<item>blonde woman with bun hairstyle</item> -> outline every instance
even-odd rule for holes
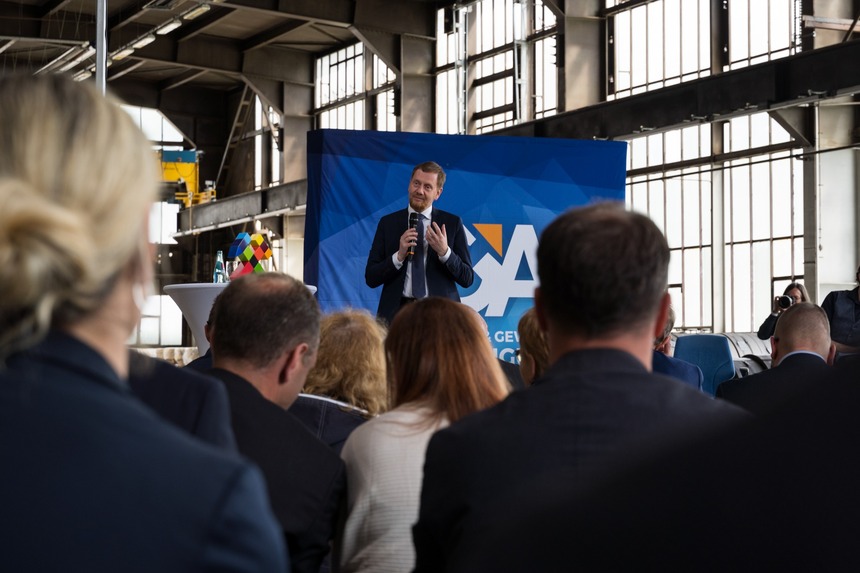
[[[412,525],[417,521],[426,446],[434,432],[472,413],[496,404],[508,394],[509,386],[476,313],[465,305],[441,297],[429,297],[405,306],[396,315],[390,327],[385,346],[391,410],[355,429],[347,440],[342,453],[347,469],[347,518],[337,544],[341,573],[368,572],[379,573],[411,571],[416,563],[412,539]]]
[[[0,501],[4,567],[10,570],[165,571],[195,570],[282,571],[287,567],[283,544],[268,505],[259,472],[240,460],[209,448],[167,425],[132,396],[126,385],[129,355],[125,342],[136,326],[151,277],[146,217],[160,182],[154,149],[115,99],[103,96],[91,85],[55,75],[0,78],[0,418]]]

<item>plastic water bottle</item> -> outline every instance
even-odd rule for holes
[[[227,282],[224,264],[223,251],[218,250],[216,256],[215,267],[213,275],[213,283],[223,283]]]

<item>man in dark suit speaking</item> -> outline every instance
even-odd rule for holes
[[[459,216],[432,207],[440,196],[445,182],[445,171],[435,162],[426,162],[414,167],[408,189],[409,207],[384,216],[379,222],[368,257],[365,273],[366,283],[371,289],[383,285],[377,315],[389,323],[402,305],[427,296],[442,296],[456,301],[460,300],[456,284],[466,288],[473,284],[474,276],[463,223]],[[410,216],[414,213],[417,217],[414,227],[410,225]]]

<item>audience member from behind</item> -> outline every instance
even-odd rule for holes
[[[800,302],[788,308],[778,320],[772,343],[773,368],[747,377],[724,382],[717,389],[716,395],[740,406],[755,414],[759,415],[774,409],[794,397],[821,383],[830,373],[829,365],[833,362],[836,347],[831,341],[827,316],[821,308],[809,302]]]
[[[328,550],[345,485],[344,465],[333,451],[309,432],[303,424],[286,411],[295,400],[315,362],[319,342],[320,312],[316,300],[303,283],[284,274],[270,272],[260,274],[252,273],[231,281],[215,301],[212,341],[214,368],[209,372],[224,382],[230,401],[232,425],[239,452],[259,465],[266,479],[272,508],[284,532],[294,571],[317,572]]]
[[[548,340],[550,368],[526,391],[513,393],[499,405],[467,417],[434,435],[427,449],[419,519],[413,530],[417,573],[453,570],[479,539],[505,522],[504,508],[521,498],[540,494],[535,485],[550,476],[563,476],[569,488],[577,487],[593,471],[602,469],[659,438],[661,444],[704,434],[713,427],[746,417],[743,411],[723,402],[715,401],[690,388],[650,372],[654,339],[664,328],[669,302],[667,287],[669,249],[665,239],[650,218],[623,210],[622,205],[606,203],[569,211],[556,219],[542,232],[537,255],[540,286],[535,289],[535,305],[539,323]]]
[[[204,325],[204,335],[207,341],[211,345],[207,349],[205,353],[184,366],[184,368],[197,371],[203,373],[207,373],[212,367],[213,363],[211,343],[212,335],[212,325],[214,322],[214,317],[213,312],[215,307],[213,302],[206,322]]]
[[[829,318],[831,336],[839,356],[847,354],[860,354],[860,286],[850,290],[832,291],[825,298],[821,306]],[[860,283],[860,266],[854,278]]]
[[[357,428],[348,439],[342,454],[347,466],[348,490],[347,518],[339,543],[341,572],[393,572],[410,571],[415,563],[410,530],[417,517],[425,450],[428,439],[438,429],[471,413],[497,403],[508,393],[508,387],[488,340],[470,308],[447,299],[432,297],[404,307],[395,317],[386,341],[389,393],[393,409]]]
[[[289,410],[323,441],[339,453],[350,433],[368,419],[382,413],[387,408],[384,343],[387,329],[365,310],[346,310],[322,316],[319,347],[316,364],[309,374],[303,392]]]
[[[0,476],[0,536],[3,540],[3,568],[13,571],[151,572],[156,571],[289,571],[282,541],[266,501],[263,481],[258,471],[242,460],[202,444],[166,423],[132,396],[128,389],[129,352],[125,343],[137,324],[152,275],[146,218],[159,186],[159,173],[150,144],[113,97],[103,97],[92,84],[57,75],[6,77],[0,83],[0,280],[3,286],[0,308],[0,451],[4,469]]]
[[[520,372],[519,366],[514,363],[497,357],[497,361],[509,383],[511,389],[516,390],[525,389],[525,384]],[[483,316],[476,310],[470,306],[463,304],[473,315],[478,322],[485,337],[490,338],[489,326]]]
[[[768,413],[717,434],[635,460],[628,467],[583,489],[572,488],[564,478],[540,484],[540,493],[524,503],[506,504],[504,524],[480,538],[459,570],[471,572],[516,573],[535,570],[544,573],[568,573],[574,560],[576,571],[726,572],[731,571],[854,571],[860,570],[856,518],[860,504],[860,490],[857,486],[860,462],[853,453],[860,449],[860,434],[855,430],[860,398],[858,363],[845,362],[816,387]],[[703,529],[714,534],[720,541],[703,541]]]
[[[546,338],[539,325],[535,309],[532,307],[523,314],[518,323],[518,332],[520,344],[518,355],[520,372],[526,385],[529,386],[547,369],[549,360]]]
[[[757,333],[758,338],[762,340],[767,340],[773,336],[777,321],[780,315],[789,307],[800,302],[811,302],[808,293],[804,285],[796,282],[792,282],[785,288],[782,296],[774,297],[771,314],[767,317],[760,327]]]
[[[657,374],[662,374],[677,379],[702,392],[703,380],[703,373],[697,365],[673,357],[668,353],[671,346],[671,333],[676,319],[674,309],[670,306],[668,310],[666,323],[664,329],[655,339],[652,360],[652,371]]]
[[[200,439],[217,446],[235,452],[236,446],[230,422],[229,400],[223,385],[220,381],[188,368],[178,368],[168,362],[147,356],[131,349],[130,358],[129,387],[137,397],[164,419]]]

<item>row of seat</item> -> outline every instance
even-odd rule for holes
[[[750,375],[768,369],[771,363],[769,341],[759,340],[755,333],[729,333],[725,334],[691,334],[679,336],[675,344],[674,357],[698,365],[703,373],[703,391],[712,396],[715,395],[717,387],[723,382],[730,379]]]

